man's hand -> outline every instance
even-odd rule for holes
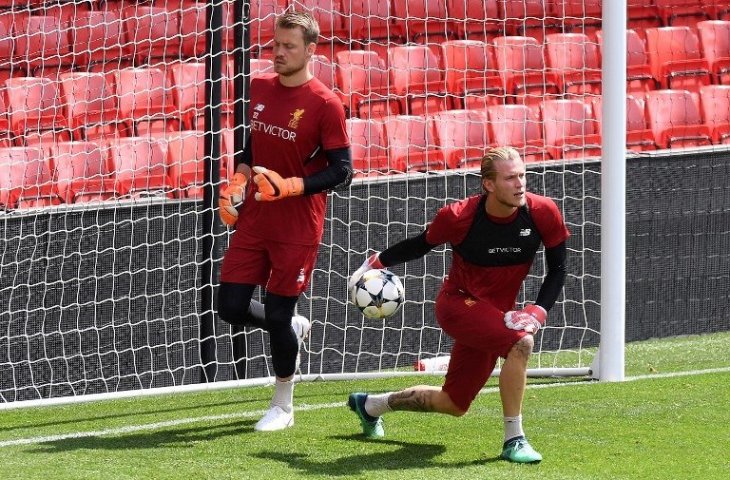
[[[368,257],[364,262],[352,275],[348,283],[348,288],[351,290],[363,274],[372,269],[381,269],[385,267],[382,264],[379,259],[379,253],[375,253]]]
[[[220,195],[218,203],[219,209],[219,215],[223,223],[229,226],[234,226],[238,218],[238,208],[243,202],[245,189],[248,179],[243,173],[235,173],[226,188]]]
[[[544,325],[547,317],[547,313],[545,309],[538,305],[527,305],[522,310],[516,311],[510,311],[506,313],[504,317],[505,325],[509,328],[515,330],[523,330],[526,332],[534,334]]]
[[[256,200],[261,201],[273,201],[292,196],[302,195],[304,190],[303,179],[298,177],[283,178],[276,172],[260,166],[256,166],[252,168],[255,173],[253,179],[259,189],[255,196]]]

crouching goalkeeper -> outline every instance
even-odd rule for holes
[[[442,387],[418,386],[384,394],[351,393],[347,404],[359,417],[365,436],[384,437],[381,415],[398,410],[442,413],[457,416],[464,415],[489,378],[499,358],[505,358],[498,381],[504,418],[504,441],[501,458],[518,463],[540,462],[543,457],[527,442],[522,425],[522,410],[528,360],[534,347],[534,336],[545,323],[548,311],[556,301],[563,287],[566,273],[566,243],[569,233],[558,207],[548,198],[526,192],[526,168],[518,152],[512,147],[490,149],[481,161],[481,177],[484,193],[443,207],[436,215],[423,233],[391,246],[381,253],[372,255],[351,277],[351,286],[365,272],[373,268],[384,268],[421,257],[438,245],[450,242],[453,251],[452,266],[435,303],[435,313],[440,326],[454,341],[448,370]],[[547,272],[534,304],[529,304],[520,310],[514,310],[516,298],[542,243],[544,247]]]

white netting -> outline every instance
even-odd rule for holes
[[[204,288],[217,282],[217,273],[201,279],[208,258],[219,262],[228,234],[217,233],[212,251],[203,250],[209,227],[203,206],[205,141],[207,3],[188,0],[58,2],[4,0],[0,2],[0,197],[2,236],[0,288],[0,398],[2,402],[190,384],[205,380],[256,379],[270,374],[265,335],[261,332],[233,332],[217,319],[209,336],[201,340],[201,320],[215,308]],[[232,170],[235,126],[235,57],[249,58],[251,76],[271,70],[274,19],[286,9],[308,9],[319,21],[322,32],[312,72],[339,95],[347,112],[357,178],[351,189],[331,194],[325,236],[311,287],[298,308],[315,322],[301,366],[304,373],[322,374],[378,371],[411,366],[417,359],[447,352],[450,342],[437,327],[431,305],[450,261],[443,248],[396,270],[406,284],[406,305],[398,316],[381,325],[365,321],[347,301],[346,279],[368,253],[421,230],[440,205],[480,191],[475,169],[484,150],[494,145],[516,145],[529,162],[529,188],[557,200],[573,233],[567,288],[539,342],[541,352],[575,352],[573,367],[591,363],[582,352],[598,342],[600,279],[600,222],[601,0],[368,0],[255,0],[221,2],[221,94],[219,130],[209,132],[222,151],[212,162],[223,182]],[[629,2],[628,146],[642,152],[730,143],[729,10],[724,2],[684,2],[684,11],[659,2]],[[250,3],[250,46],[236,45],[237,8]],[[520,300],[534,300],[545,267],[538,261]],[[540,356],[540,366],[553,366],[555,356]]]

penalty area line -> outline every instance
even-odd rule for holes
[[[265,414],[267,410],[254,410],[234,413],[185,418],[99,430],[76,432],[54,435],[30,437],[0,441],[0,448],[16,446],[31,445],[73,439],[106,436],[112,436],[145,431],[151,431],[183,425],[205,422],[215,422],[235,419],[260,417]],[[730,372],[730,367],[722,367],[703,370],[697,370],[682,372],[660,373],[626,377],[625,381],[634,381],[675,377],[693,376],[706,374]],[[543,384],[528,384],[527,389],[538,389],[577,386],[584,386],[600,384],[601,382],[574,382],[559,382]],[[311,411],[345,407],[344,401],[324,404],[302,404],[296,405],[296,412]],[[481,389],[480,394],[486,394],[498,392],[497,386]]]

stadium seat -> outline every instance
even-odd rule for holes
[[[393,170],[403,171],[403,167],[391,169],[388,157],[383,125],[381,121],[370,119],[351,118],[346,120],[347,131],[351,142],[351,149],[353,168],[357,177],[372,176],[386,174]]]
[[[341,14],[342,8],[340,0],[289,0],[289,6],[297,11],[309,12],[318,22],[320,30],[320,38],[316,53],[325,56],[330,59],[334,59],[338,51],[348,50],[349,38],[341,38],[344,28],[343,19]]]
[[[626,144],[627,150],[634,151],[646,151],[655,150],[656,146],[652,130],[648,128],[644,111],[643,98],[640,100],[630,95],[626,98]],[[598,96],[591,99],[594,118],[598,121],[599,133],[602,133],[602,97]]]
[[[27,69],[31,76],[47,76],[55,79],[59,71],[70,69],[73,64],[73,57],[66,29],[61,23],[61,19],[56,16],[34,16],[23,16],[15,26],[15,50],[14,61],[19,65]]]
[[[206,3],[198,3],[196,0],[184,0],[180,5],[179,15],[180,19],[181,49],[182,55],[189,58],[200,57],[204,55],[206,51],[205,29],[206,25]],[[254,11],[253,2],[250,8]],[[252,34],[252,43],[254,43]]]
[[[449,108],[446,86],[442,74],[438,58],[429,47],[422,45],[406,45],[389,48],[391,85],[395,95],[402,99],[402,110],[411,115],[430,114]]]
[[[532,162],[550,159],[550,155],[544,147],[541,122],[534,110],[525,105],[512,104],[508,105],[495,105],[487,108],[489,123],[489,137],[495,145],[510,145],[517,149],[525,162]]]
[[[712,19],[714,14],[711,3],[705,0],[653,0],[665,26],[686,26],[694,30],[697,22]]]
[[[601,63],[597,44],[586,35],[582,33],[557,33],[546,35],[545,42],[547,53],[547,66],[557,75],[559,90],[566,94],[601,94],[602,78]]]
[[[66,141],[71,140],[67,121],[63,114],[63,106],[57,82],[45,77],[14,77],[5,81],[6,90],[5,92],[8,103],[10,126],[17,145],[28,145],[42,143],[47,145],[56,141]]]
[[[81,141],[61,142],[52,146],[50,153],[53,165],[53,171],[56,177],[55,188],[60,198],[67,204],[109,200],[116,197],[113,178],[108,169],[105,153],[96,143]]]
[[[546,70],[543,45],[534,38],[521,36],[507,36],[494,38],[494,49],[499,72],[503,82],[507,99],[531,105],[539,104],[545,96],[559,94],[558,80],[556,75]]]
[[[13,136],[12,131],[9,120],[7,107],[4,99],[4,95],[0,94],[0,148],[4,148],[13,146]]]
[[[125,59],[124,46],[126,42],[124,35],[124,29],[122,21],[117,10],[93,11],[80,12],[76,15],[71,33],[71,41],[75,64],[88,71],[95,64],[111,64],[113,68],[118,68],[131,65],[131,60]]]
[[[494,36],[503,36],[505,33],[503,23],[500,18],[498,6],[498,0],[447,0],[447,10],[450,23],[450,28],[455,28],[458,37],[463,39],[489,42]]]
[[[548,0],[552,5],[551,7],[552,13],[563,25],[567,32],[580,33],[585,34],[592,38],[594,37],[596,31],[600,30],[602,26],[602,0]]]
[[[724,20],[714,20],[710,21],[702,21],[697,24],[704,57],[709,63],[714,79],[714,83],[730,85],[730,21]]]
[[[455,37],[455,33],[450,32],[445,0],[411,0],[407,1],[392,1],[393,19],[397,28],[404,32],[408,42],[429,45],[435,45]]]
[[[163,195],[172,199],[172,187],[167,175],[165,153],[160,142],[154,138],[144,137],[130,137],[115,140],[109,143],[109,161],[115,176],[115,190],[121,195],[135,197],[150,195],[155,196]]]
[[[107,78],[103,73],[83,72],[64,73],[60,77],[61,91],[68,125],[71,131],[72,140],[91,140],[96,138],[112,136],[129,136],[127,129],[118,116],[116,101],[113,86],[107,82]]]
[[[476,40],[452,40],[441,43],[441,56],[445,74],[446,86],[452,105],[458,108],[478,109],[483,108],[490,104],[498,104],[504,101],[504,87],[498,71],[496,62],[492,48],[484,42]]]
[[[431,128],[436,137],[436,144],[440,147],[449,168],[465,168],[480,167],[481,159],[491,143],[489,139],[486,110],[450,110],[442,112],[430,117]]]
[[[700,92],[702,113],[704,121],[711,129],[714,144],[730,144],[730,85],[710,85],[701,88]]]
[[[711,83],[710,68],[707,60],[703,58],[698,37],[689,27],[683,26],[669,27],[651,28],[646,30],[647,40],[647,48],[653,75],[663,89],[687,89],[698,93],[700,87]]]
[[[53,178],[41,149],[28,147],[13,147],[0,149],[0,209],[17,209],[58,205],[62,202],[53,190]]]
[[[172,10],[168,11],[165,7],[148,6],[140,4],[123,8],[120,16],[124,24],[126,42],[125,47],[125,53],[135,59],[138,66],[149,63],[178,60],[182,56],[180,16],[178,11]]]
[[[402,112],[399,100],[390,94],[389,73],[383,61],[375,51],[357,50],[339,52],[336,57],[336,81],[339,94],[347,112],[352,116],[363,118],[381,118],[393,114],[398,114]]]
[[[369,50],[377,53],[384,61],[388,60],[388,48],[393,45],[406,43],[405,32],[402,25],[397,25],[391,21],[391,0],[372,0],[354,1],[346,0],[342,2],[343,26],[351,39],[352,50]]]
[[[173,92],[176,107],[179,112],[183,128],[191,130],[202,130],[203,116],[203,112],[206,100],[205,96],[206,80],[206,68],[205,63],[197,62],[183,62],[172,65],[170,69],[172,78]],[[228,85],[224,84],[220,90],[227,91]]]
[[[309,64],[310,70],[314,76],[330,89],[334,89],[335,81],[335,67],[328,57],[324,55],[313,55]]]
[[[601,156],[601,136],[599,132],[598,123],[593,116],[589,105],[578,99],[553,99],[542,101],[541,108],[544,131],[544,142],[553,159],[572,159],[593,156]]]
[[[542,43],[546,34],[555,33],[559,33],[563,30],[561,23],[558,18],[552,17],[552,13],[546,4],[545,0],[500,0],[502,12],[506,27],[506,35],[525,36],[536,38],[539,43]]]
[[[179,115],[175,106],[173,91],[163,70],[156,68],[126,68],[115,71],[115,78],[118,103],[119,116],[127,125],[133,135],[141,136],[151,131],[179,130]]]
[[[432,170],[442,170],[446,168],[444,156],[441,150],[437,147],[431,127],[425,116],[419,115],[398,115],[385,118],[384,122],[390,158],[390,167],[397,171],[415,171],[424,172]]]
[[[711,0],[713,8],[713,18],[720,20],[730,20],[730,0]]]
[[[644,42],[646,39],[645,31],[649,28],[657,28],[664,25],[661,19],[658,9],[652,0],[627,0],[627,28],[635,31]]]
[[[0,81],[4,86],[4,81],[13,76],[19,76],[18,73],[21,69],[15,63],[13,59],[14,43],[14,39],[12,29],[12,23],[8,22],[0,21]],[[0,20],[6,20],[12,18],[6,14],[0,16]],[[23,72],[22,76],[27,75],[27,72]]]
[[[204,173],[205,168],[204,163],[204,135],[202,131],[189,130],[170,134],[167,138],[167,161],[168,173],[174,195],[178,198],[203,198]]]
[[[663,89],[647,93],[646,104],[649,125],[654,134],[655,142],[659,148],[676,148],[693,147],[712,144],[712,134],[709,127],[702,122],[698,106],[691,93],[685,90],[673,90]]]
[[[653,76],[649,61],[649,57],[644,42],[635,30],[627,29],[627,92],[642,99],[646,91],[653,90],[657,88],[657,83]],[[603,36],[602,31],[597,31],[596,35],[601,51],[603,47]]]

